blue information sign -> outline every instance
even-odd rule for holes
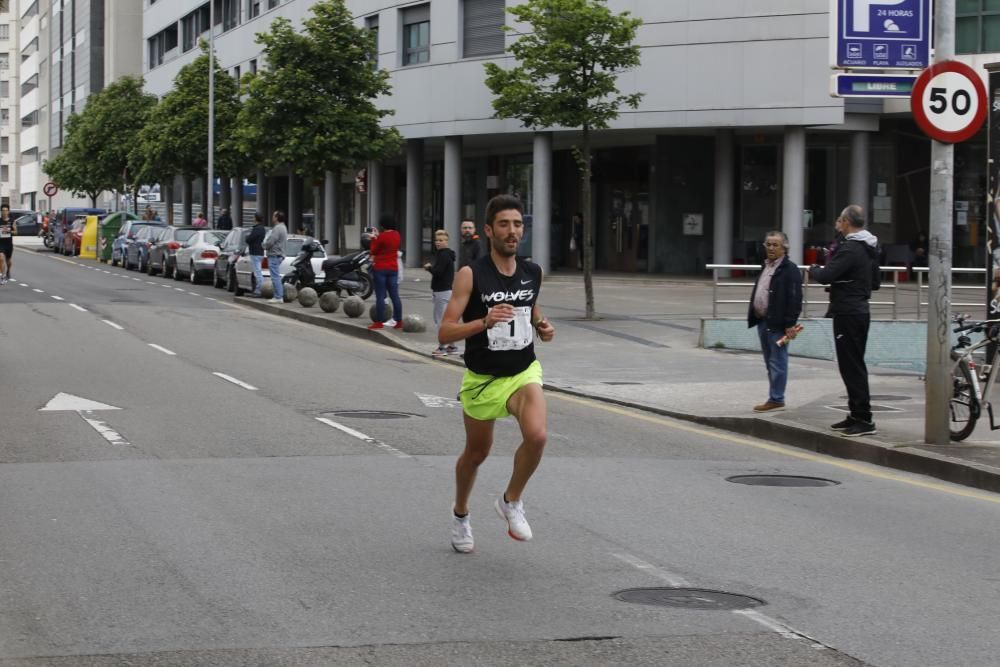
[[[860,69],[906,69],[919,70],[929,66],[932,16],[931,0],[831,0],[831,65],[835,68]]]
[[[909,98],[913,90],[917,77],[913,75],[898,74],[894,75],[859,73],[839,73],[833,75],[831,94],[838,97],[857,97],[886,98],[890,97]]]

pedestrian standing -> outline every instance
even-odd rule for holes
[[[254,277],[253,289],[250,296],[256,297],[260,297],[263,282],[262,267],[264,256],[263,242],[267,233],[261,214],[256,211],[253,215],[254,224],[246,238],[247,248],[247,253],[250,259]]]
[[[475,222],[467,219],[462,221],[460,228],[460,232],[462,238],[459,250],[459,268],[469,265],[484,254],[482,243],[478,234],[476,234]]]
[[[220,213],[219,217],[216,221],[216,228],[220,230],[231,230],[233,226],[233,221],[228,208],[223,208]]]
[[[192,223],[194,227],[203,228],[208,228],[208,222],[203,212],[199,212],[196,216]]]
[[[385,214],[380,218],[379,225],[380,229],[371,242],[370,253],[373,259],[373,275],[376,298],[376,321],[367,327],[373,330],[387,327],[402,329],[402,308],[398,286],[398,254],[402,239],[396,229],[396,219],[390,214]],[[385,322],[385,300],[387,292],[392,302],[394,317]]]
[[[801,312],[802,296],[802,277],[798,266],[787,256],[788,238],[782,231],[770,231],[765,237],[766,260],[753,288],[748,313],[748,327],[757,327],[758,334],[769,381],[769,392],[767,401],[753,407],[754,412],[770,412],[783,409],[785,405],[785,392],[788,374],[788,348],[786,344],[778,345],[779,340],[787,336],[786,342],[794,338],[797,332],[796,325]]]
[[[879,287],[878,245],[877,238],[864,228],[865,222],[863,209],[855,204],[845,208],[835,223],[835,230],[844,236],[825,268],[814,264],[809,270],[810,276],[819,283],[830,286],[830,303],[826,317],[832,317],[834,338],[839,370],[848,394],[849,417],[830,426],[848,437],[875,434],[877,430],[872,417],[867,369],[864,358],[870,323],[870,309],[869,302],[872,290]]]
[[[264,243],[264,250],[267,256],[270,277],[273,288],[273,296],[269,303],[284,303],[284,293],[280,270],[280,266],[284,260],[287,237],[287,228],[285,224],[285,215],[283,211],[277,210],[272,214],[272,228]]]
[[[520,428],[522,441],[515,454],[513,471],[505,490],[495,501],[494,508],[504,521],[509,536],[518,541],[531,540],[532,532],[525,515],[522,497],[525,487],[540,462],[547,438],[545,398],[542,389],[542,369],[534,354],[535,333],[544,342],[552,340],[555,330],[542,314],[538,305],[543,270],[538,265],[517,256],[517,249],[524,233],[523,204],[511,195],[499,195],[488,202],[484,229],[491,252],[456,273],[452,296],[439,328],[439,343],[448,344],[466,339],[464,359],[467,367],[459,395],[462,404],[466,438],[465,448],[456,465],[456,490],[451,527],[451,545],[459,553],[469,553],[475,548],[469,516],[469,501],[478,468],[486,459],[492,446],[495,420],[514,415]]]
[[[431,284],[433,307],[433,317],[435,326],[439,328],[441,323],[444,312],[452,293],[456,257],[455,253],[449,246],[449,236],[447,230],[436,230],[435,235],[435,261],[424,265],[425,269],[431,273],[432,277]],[[441,356],[458,352],[457,346],[440,344],[432,353],[433,356]]]

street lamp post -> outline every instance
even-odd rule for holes
[[[214,202],[214,109],[215,105],[214,92],[214,37],[215,15],[215,0],[210,0],[209,53],[209,70],[208,79],[209,83],[208,100],[208,140],[207,179],[207,215],[210,227],[215,229]]]

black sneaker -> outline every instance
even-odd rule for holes
[[[855,419],[849,415],[847,418],[834,424],[830,426],[831,429],[837,431],[842,431],[846,429],[855,423]]]
[[[841,431],[841,435],[848,437],[855,437],[876,434],[877,430],[874,423],[870,423],[862,421],[855,421],[854,423]]]

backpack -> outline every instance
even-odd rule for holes
[[[877,244],[875,250],[875,257],[872,261],[871,291],[876,291],[880,290],[881,284],[881,274],[879,258],[882,256],[882,249],[881,244]]]

